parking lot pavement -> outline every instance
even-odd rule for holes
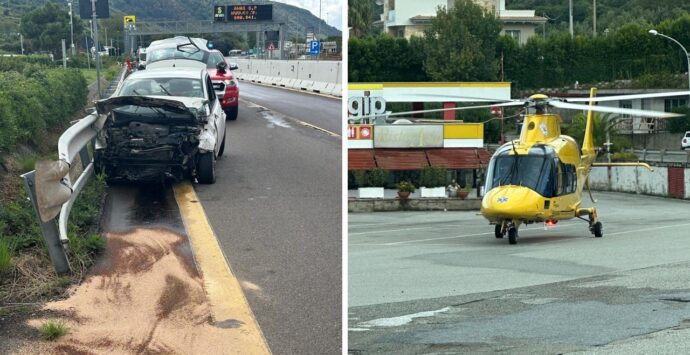
[[[545,230],[543,225],[522,226],[518,245],[508,245],[507,241],[493,238],[493,228],[476,212],[404,212],[349,215],[349,263],[350,351],[428,352],[432,350],[495,351],[511,349],[532,352],[562,352],[586,350],[592,347],[631,340],[638,336],[684,325],[690,313],[687,303],[664,299],[682,299],[690,294],[690,275],[679,265],[690,260],[690,244],[685,241],[690,222],[690,204],[686,201],[610,193],[595,193],[599,215],[604,224],[604,237],[596,240],[589,232],[586,223],[578,220],[562,221],[553,229]],[[638,279],[634,286],[612,282],[627,277]],[[666,283],[650,284],[657,274],[669,276]],[[553,319],[565,319],[558,329]],[[584,287],[589,282],[601,282],[592,287]],[[681,286],[671,284],[677,278]],[[632,314],[645,315],[637,317],[625,317]]]

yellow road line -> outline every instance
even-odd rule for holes
[[[231,320],[241,324],[238,328],[228,328],[228,333],[233,332],[237,342],[236,350],[244,354],[272,354],[240,285],[227,262],[191,183],[187,182],[181,182],[173,186],[175,195],[187,233],[191,243],[196,262],[202,275],[205,289],[215,321],[220,322]]]

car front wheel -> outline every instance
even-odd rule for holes
[[[238,116],[238,109],[239,105],[236,105],[225,109],[226,117],[229,120],[236,120]]]
[[[206,184],[212,184],[216,181],[215,172],[215,168],[216,160],[212,151],[207,153],[200,154],[197,165],[197,178],[199,183]]]

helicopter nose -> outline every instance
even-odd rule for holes
[[[499,186],[487,192],[482,201],[481,212],[484,216],[490,219],[525,219],[523,218],[533,219],[537,213],[543,212],[539,207],[539,202],[544,199],[534,191],[526,187],[507,185],[509,186]]]

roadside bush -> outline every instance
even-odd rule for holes
[[[85,102],[88,93],[86,85],[86,81],[79,71],[74,69],[49,69],[33,64],[27,64],[21,73],[17,71],[0,72],[0,132],[0,151],[10,151],[19,141],[30,141],[40,143],[48,128],[65,123],[71,114],[81,108]]]
[[[446,185],[447,181],[447,170],[445,167],[437,166],[429,166],[424,168],[421,172],[420,177],[420,186],[427,187],[441,187]]]

